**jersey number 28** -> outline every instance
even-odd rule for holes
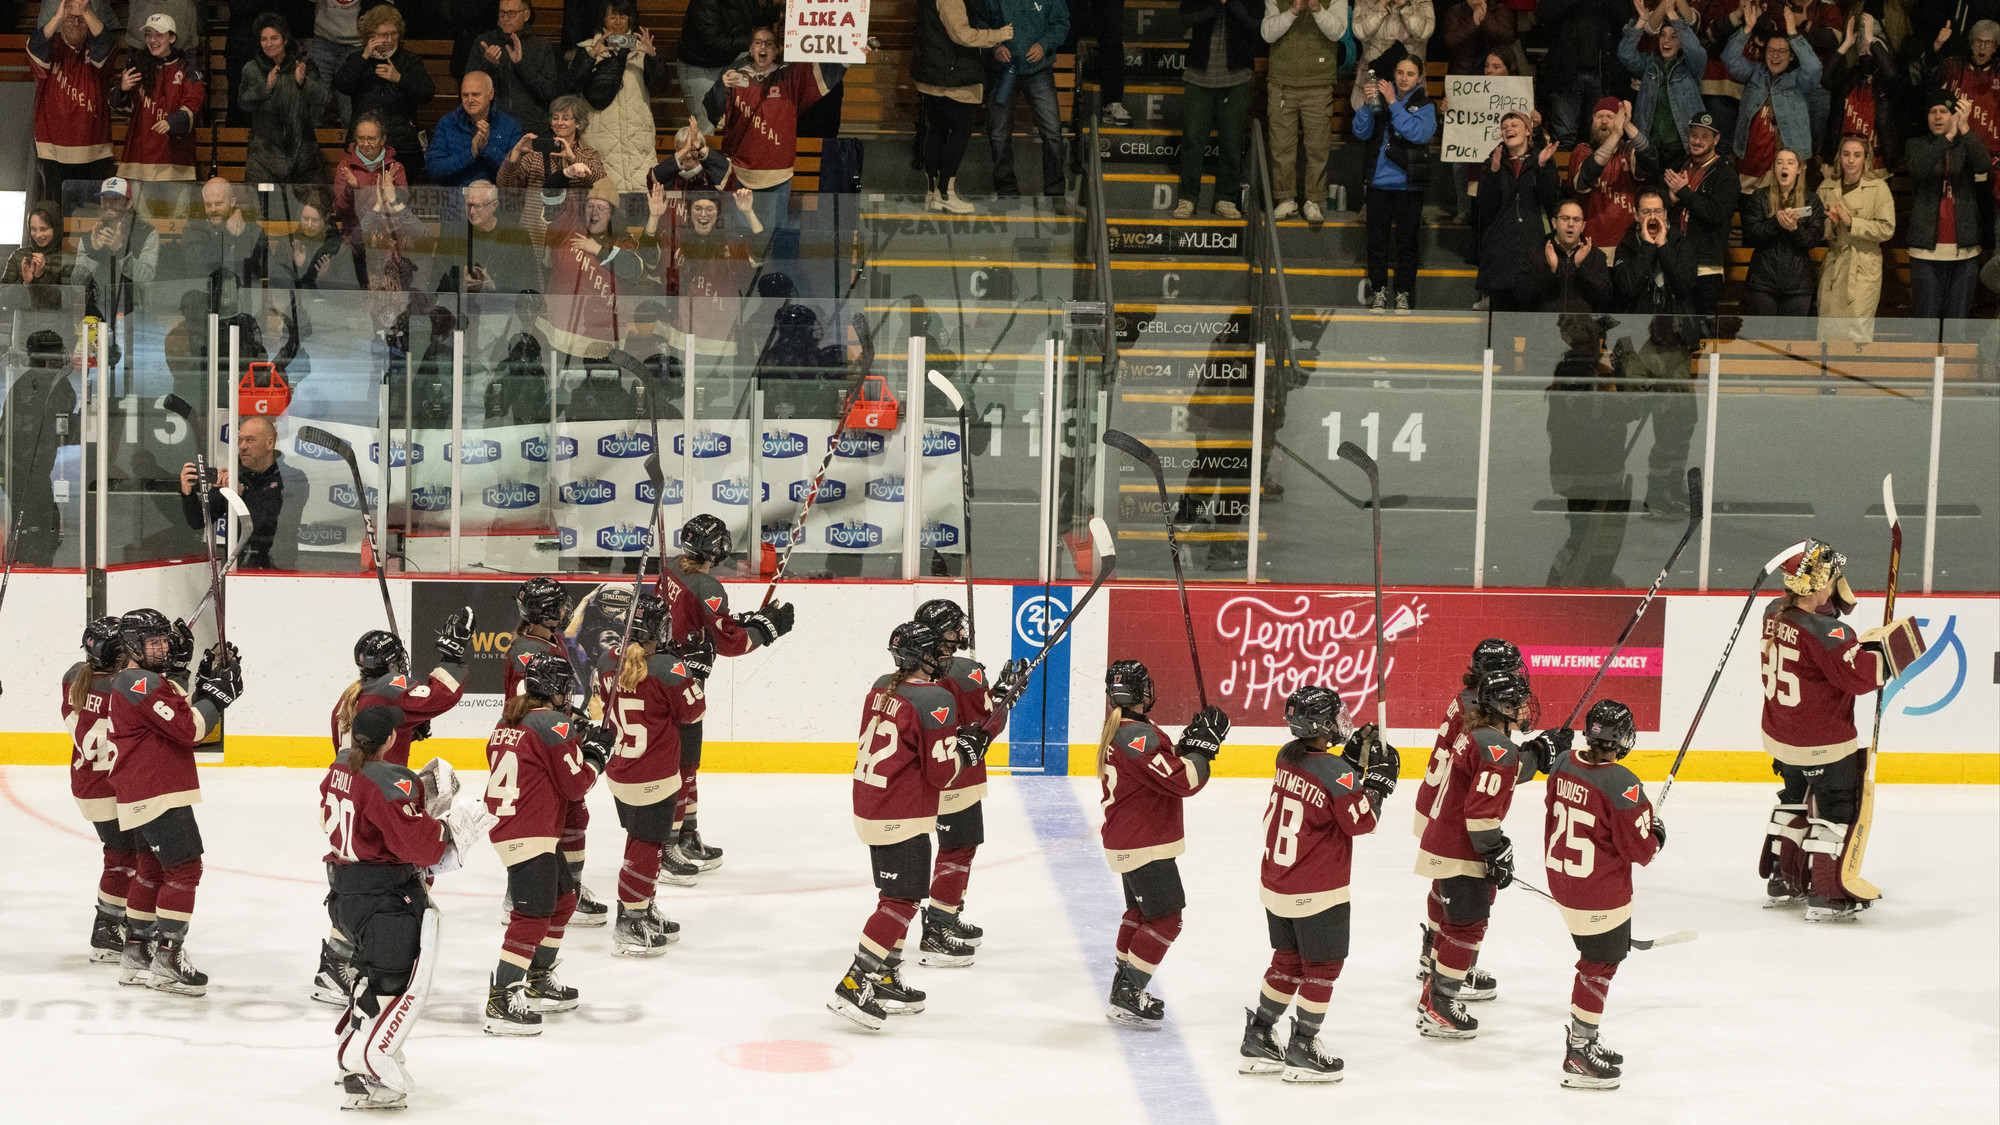
[[[1264,816],[1267,839],[1266,858],[1279,867],[1291,867],[1297,859],[1298,838],[1305,816],[1303,804],[1295,798],[1285,796],[1273,791]]]

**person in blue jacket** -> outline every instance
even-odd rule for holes
[[[1013,40],[990,49],[988,60],[988,93],[985,110],[996,195],[1019,195],[1011,142],[1014,103],[1017,92],[1028,101],[1034,115],[1041,146],[1043,197],[1060,197],[1065,193],[1064,138],[1053,68],[1057,51],[1068,37],[1070,21],[1067,0],[987,0],[984,14],[973,22],[982,27],[1013,27]]]
[[[1371,312],[1382,313],[1387,309],[1391,247],[1395,258],[1395,308],[1398,315],[1412,312],[1418,267],[1422,206],[1428,181],[1430,161],[1427,146],[1437,129],[1438,117],[1424,85],[1421,63],[1408,55],[1394,64],[1393,81],[1377,79],[1362,107],[1353,115],[1353,133],[1365,142],[1364,161],[1367,219],[1367,277],[1373,293]]]
[[[491,76],[481,71],[469,71],[460,82],[460,106],[441,117],[434,131],[424,159],[435,184],[462,187],[480,180],[498,181],[500,168],[524,135],[518,121],[494,104],[494,89]]]

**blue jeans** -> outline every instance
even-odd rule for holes
[[[342,128],[351,130],[353,118],[352,98],[334,90],[334,77],[347,56],[357,51],[360,47],[343,44],[324,37],[315,37],[306,42],[308,59],[314,71],[332,94],[338,108]]]
[[[683,61],[677,64],[688,112],[696,118],[697,124],[704,135],[712,134],[715,128],[704,107],[705,98],[728,68],[713,68],[697,67]]]
[[[1569,89],[1552,92],[1549,96],[1549,127],[1551,135],[1565,146],[1573,145],[1580,135],[1587,136],[1591,113],[1596,103],[1603,95],[1602,81],[1597,74],[1578,74]]]
[[[1061,196],[1065,190],[1063,132],[1052,67],[1035,73],[1019,75],[1007,68],[989,72],[991,84],[987,104],[987,131],[992,159],[994,189],[1000,195],[1018,195],[1011,141],[1014,96],[1017,90],[1026,97],[1033,111],[1042,149],[1042,195]]]
[[[1912,256],[1910,260],[1910,315],[1912,319],[1964,319],[1969,317],[1973,303],[1979,267],[1978,258],[1955,261],[1926,260]]]

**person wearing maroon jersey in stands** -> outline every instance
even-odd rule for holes
[[[1181,929],[1185,895],[1175,860],[1185,849],[1181,803],[1204,788],[1231,722],[1218,707],[1207,706],[1195,715],[1176,744],[1149,717],[1155,702],[1154,682],[1142,662],[1120,659],[1107,669],[1107,699],[1111,707],[1102,732],[1096,772],[1101,784],[1103,813],[1102,842],[1111,869],[1120,876],[1126,905],[1116,943],[1117,966],[1105,1015],[1112,1022],[1151,1031],[1162,1027],[1164,1003],[1144,990]]]
[[[178,995],[204,996],[208,977],[193,967],[184,945],[202,869],[203,846],[191,807],[201,800],[194,750],[242,690],[241,662],[232,645],[225,653],[204,653],[191,694],[175,681],[192,657],[193,640],[184,623],[171,622],[156,609],[140,609],[120,619],[120,670],[112,681],[110,720],[115,765],[112,771],[118,826],[141,845],[127,902],[127,934],[121,960],[120,983]]]
[[[900,970],[909,927],[930,888],[930,835],[936,827],[940,794],[953,788],[985,748],[984,740],[960,727],[954,694],[940,682],[947,665],[939,635],[928,626],[913,620],[893,629],[888,646],[897,670],[876,680],[864,706],[852,790],[852,807],[856,833],[868,848],[878,904],[863,928],[857,952],[826,1005],[831,1012],[869,1030],[880,1030],[889,1015],[923,1012],[926,994],[907,985]]]
[[[704,682],[693,674],[692,664],[663,643],[669,625],[665,603],[657,597],[641,595],[634,610],[629,642],[622,651],[606,650],[597,663],[596,683],[605,719],[618,734],[606,776],[627,840],[618,886],[618,915],[613,935],[614,953],[625,956],[657,956],[679,937],[680,925],[660,916],[654,904],[656,881],[692,887],[697,868],[677,854],[674,823],[680,779],[680,733],[691,715],[698,717],[704,702]],[[664,858],[673,858],[673,866],[663,868]]]
[[[1468,670],[1461,676],[1463,688],[1447,706],[1430,761],[1415,798],[1414,833],[1421,842],[1440,788],[1459,756],[1472,744],[1464,729],[1464,717],[1476,704],[1476,687],[1487,673],[1496,670],[1519,670],[1523,664],[1519,648],[1502,638],[1486,638],[1475,647]],[[1422,928],[1418,980],[1427,979],[1433,968],[1432,952],[1436,931],[1444,920],[1439,898],[1426,889],[1427,919]],[[1491,975],[1475,965],[1468,972],[1461,990],[1461,998],[1488,998],[1497,986]]]
[[[1569,164],[1570,185],[1585,209],[1586,234],[1593,246],[1603,252],[1608,264],[1615,264],[1616,249],[1637,219],[1637,194],[1642,185],[1660,180],[1659,156],[1642,129],[1632,120],[1632,103],[1605,96],[1594,107],[1589,138],[1578,142]]]
[[[1374,723],[1356,731],[1339,694],[1324,686],[1308,685],[1295,690],[1286,701],[1286,721],[1295,738],[1280,748],[1272,791],[1264,813],[1265,843],[1261,867],[1261,891],[1273,953],[1256,1008],[1248,1009],[1238,1072],[1246,1074],[1281,1073],[1285,1083],[1323,1083],[1341,1081],[1343,1063],[1319,1042],[1318,1034],[1349,947],[1352,838],[1374,831],[1382,804],[1395,789],[1401,767],[1398,750],[1382,742]],[[1273,1031],[1279,1016],[1296,1004],[1288,1046],[1280,1051]],[[1347,740],[1343,754],[1328,753],[1337,738]]]
[[[1635,774],[1619,763],[1635,745],[1636,723],[1628,706],[1608,698],[1594,704],[1584,719],[1584,747],[1557,755],[1549,770],[1543,851],[1551,895],[1557,903],[1580,956],[1575,968],[1562,1085],[1578,1089],[1611,1089],[1619,1086],[1623,1056],[1609,1049],[1598,1036],[1610,980],[1631,947],[1632,865],[1647,865],[1665,845],[1666,833]]]
[[[608,726],[592,726],[568,712],[577,677],[566,656],[546,651],[530,657],[519,673],[519,690],[507,695],[501,720],[486,745],[489,770],[485,799],[487,810],[499,820],[489,835],[507,870],[507,893],[511,906],[500,958],[490,981],[483,1028],[489,1035],[540,1035],[541,1013],[572,1011],[578,1004],[577,990],[561,985],[554,975],[560,944],[578,901],[578,884],[557,851],[569,807],[581,801],[606,766],[613,736]]]
[[[450,772],[419,774],[389,760],[389,753],[410,720],[393,705],[369,705],[353,715],[342,750],[320,782],[320,825],[331,847],[324,858],[330,885],[327,907],[337,929],[357,936],[344,965],[349,992],[339,1001],[348,1009],[337,1031],[344,1110],[402,1109],[413,1086],[401,1050],[424,1007],[437,953],[437,914],[429,899],[428,877],[458,867],[467,848],[494,820],[472,795],[453,808],[458,781]]]
[[[110,778],[117,756],[110,734],[111,683],[121,659],[120,618],[108,615],[90,622],[81,641],[87,659],[74,665],[64,676],[61,712],[72,741],[70,788],[82,814],[92,823],[103,846],[103,863],[89,948],[92,963],[118,963],[124,950],[127,897],[140,846],[131,832],[119,828],[116,797]]]
[[[1513,741],[1512,733],[1532,725],[1536,710],[1527,677],[1519,669],[1496,669],[1483,675],[1474,689],[1474,704],[1462,717],[1467,745],[1453,754],[1450,767],[1436,793],[1418,854],[1416,873],[1431,881],[1441,916],[1432,951],[1432,964],[1418,1001],[1418,1031],[1428,1038],[1469,1039],[1477,1035],[1478,1020],[1465,1013],[1465,1000],[1493,998],[1497,983],[1478,993],[1467,982],[1485,933],[1495,893],[1513,882],[1514,851],[1502,828],[1517,783],[1545,770],[1548,759],[1569,747],[1573,734],[1565,728],[1548,731],[1524,746]]]

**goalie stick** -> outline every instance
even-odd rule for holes
[[[337,454],[347,465],[352,477],[357,501],[363,520],[365,540],[372,556],[384,607],[391,633],[401,636],[386,579],[383,557],[372,510],[369,506],[360,468],[352,445],[346,440],[316,426],[302,426],[297,433],[298,439],[322,446]]]
[[[1632,938],[1629,942],[1634,949],[1648,950],[1656,947],[1690,942],[1698,938],[1698,931],[1685,930],[1670,933],[1657,938],[1650,939]],[[1551,894],[1516,877],[1512,884],[1544,899],[1560,908],[1560,904]]]
[[[1120,430],[1107,429],[1102,436],[1103,443],[1126,454],[1151,471],[1156,483],[1190,654],[1190,658],[1201,706],[1208,707],[1205,682],[1202,674],[1185,583],[1180,545],[1174,528],[1173,513],[1169,507],[1163,467],[1156,453],[1142,441]]]
[[[960,454],[962,474],[963,565],[966,607],[966,648],[970,657],[976,661],[976,623],[974,605],[972,529],[973,472],[970,461],[969,424],[966,402],[953,384],[934,368],[928,372],[929,382],[947,398],[958,417],[961,440]]]
[[[1874,783],[1887,686],[1886,682],[1877,690],[1871,742],[1865,751],[1860,799],[1841,862],[1841,881],[1845,890],[1860,901],[1870,902],[1881,897],[1881,891],[1860,875],[1872,820]],[[1888,573],[1885,587],[1884,626],[1893,622],[1900,570],[1902,530],[1894,500],[1893,475],[1885,475],[1883,482],[1883,502],[1891,539]]]
[[[1030,677],[1048,656],[1105,581],[1112,576],[1116,566],[1115,546],[1107,526],[1101,517],[1091,517],[1089,526],[1097,568],[1097,574],[1083,596],[1074,602],[1061,623],[1043,644],[1039,652],[1020,672],[1014,685],[997,705],[996,709],[1010,709],[1025,690]]]
[[[193,406],[176,394],[169,392],[160,399],[158,406],[182,418],[195,438],[194,455],[197,472],[196,486],[199,496],[199,508],[204,518],[204,542],[210,579],[210,593],[215,602],[217,654],[227,654],[225,603],[222,589],[223,571],[218,560],[209,503],[212,488],[207,461],[207,443],[210,437],[207,426],[195,424]]]

